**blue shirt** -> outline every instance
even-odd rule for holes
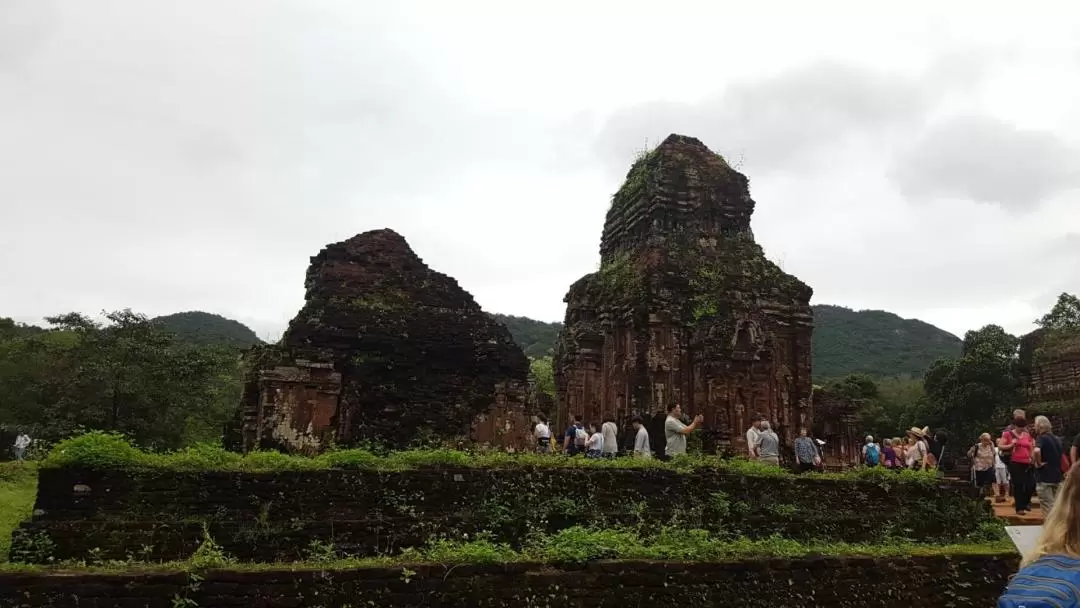
[[[997,608],[1077,608],[1080,604],[1080,559],[1059,555],[1047,555],[1021,569],[1009,584],[1005,592],[998,601]]]

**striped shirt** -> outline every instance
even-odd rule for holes
[[[1061,555],[1047,555],[1021,569],[1009,584],[1005,592],[998,601],[997,608],[1077,608],[1080,604],[1080,559]]]

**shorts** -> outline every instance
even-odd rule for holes
[[[986,487],[995,483],[995,475],[993,467],[982,471],[975,470],[975,485],[978,487]]]
[[[1003,467],[994,467],[996,483],[1003,485],[1008,485],[1010,482],[1009,474],[1007,468]]]

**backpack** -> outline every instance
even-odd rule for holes
[[[873,466],[879,465],[880,455],[877,444],[871,443],[867,447],[865,458],[866,458],[866,464]]]
[[[576,445],[583,446],[587,443],[588,435],[584,428],[577,427],[575,430],[574,442]]]

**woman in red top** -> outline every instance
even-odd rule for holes
[[[1030,505],[1035,486],[1035,482],[1032,465],[1032,460],[1034,441],[1027,429],[1027,422],[1021,411],[1015,417],[1012,425],[1004,431],[998,445],[1002,452],[1004,457],[1008,458],[1008,466],[1016,513],[1021,516],[1031,510]]]

